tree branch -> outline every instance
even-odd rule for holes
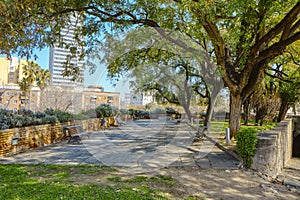
[[[282,52],[287,46],[300,39],[300,32],[297,32],[288,38],[275,43],[268,48],[261,52],[258,57],[257,62],[260,62],[266,60],[270,60],[281,54]]]
[[[251,50],[251,54],[254,55],[256,55],[260,48],[264,43],[267,44],[272,40],[280,33],[284,31],[286,33],[282,34],[284,35],[281,39],[281,40],[285,40],[289,34],[287,34],[287,32],[290,33],[290,29],[291,25],[292,24],[299,18],[297,17],[300,12],[300,2],[297,2],[297,3],[278,24],[267,33],[259,40],[256,43]],[[287,28],[287,30],[284,29]]]

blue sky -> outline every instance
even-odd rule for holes
[[[107,77],[107,71],[105,67],[105,66],[99,64],[96,71],[92,74],[90,75],[87,68],[85,71],[84,79],[85,79],[84,83],[85,87],[89,86],[90,85],[99,85],[104,87],[105,91],[118,92],[120,92],[123,97],[126,92],[129,92],[129,83],[125,79],[120,81],[121,82],[114,87],[111,83],[111,82]],[[38,65],[45,69],[49,69],[49,48],[46,48],[40,51],[36,51],[36,53],[38,57],[36,61]]]

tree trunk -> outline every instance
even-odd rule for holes
[[[245,100],[244,104],[243,109],[244,107],[244,125],[248,125],[249,116],[250,108],[250,97],[249,97]]]
[[[191,123],[192,123],[192,115],[190,111],[189,106],[185,105],[183,107],[185,111],[186,115],[187,113],[188,122]]]
[[[230,138],[233,139],[235,138],[239,130],[240,130],[241,120],[240,116],[241,112],[242,104],[242,100],[241,96],[237,95],[230,94],[230,117],[229,122],[230,134]]]
[[[212,93],[209,98],[209,103],[207,108],[205,117],[204,122],[204,126],[208,126],[209,122],[210,123],[213,113],[213,109],[217,98],[217,94],[219,93],[214,94],[216,93]]]
[[[289,106],[288,102],[284,101],[283,101],[280,106],[279,115],[278,114],[277,122],[279,122],[285,119],[286,114],[289,108]]]

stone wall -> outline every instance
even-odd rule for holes
[[[300,134],[300,116],[295,116],[293,117],[294,121],[294,126],[293,135],[293,139],[297,139],[295,138],[298,137]]]
[[[64,123],[58,123],[54,125],[46,124],[48,125],[42,125],[25,127],[17,128],[12,129],[0,130],[0,157],[7,156],[28,150],[28,149],[40,147],[44,146],[61,141],[66,139],[66,135],[63,131],[63,127],[67,126],[76,125],[81,125],[84,131],[98,131],[100,128],[100,123],[101,123],[100,119],[90,119],[86,120]],[[110,119],[110,123],[114,123],[114,119]]]
[[[274,178],[281,172],[283,168],[292,156],[293,138],[293,123],[292,119],[288,119],[279,123],[277,126],[270,130],[268,130],[258,134],[258,140],[256,152],[253,161],[252,168],[257,170],[269,176]]]

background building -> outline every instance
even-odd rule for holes
[[[20,88],[18,85],[9,85],[8,83],[8,85],[0,87],[0,108],[2,109],[6,109],[16,111],[20,109],[26,109],[31,110],[35,112],[40,110],[39,106],[39,102],[41,93],[40,89],[37,87],[32,87],[30,91],[28,91],[26,95]]]
[[[13,58],[10,60],[0,57],[0,108],[16,111],[22,109],[28,109],[34,111],[43,111],[48,108],[57,109],[70,112],[71,113],[78,113],[84,110],[94,109],[101,104],[108,104],[120,108],[120,93],[116,92],[110,92],[104,91],[103,87],[99,86],[89,86],[88,88],[78,87],[73,87],[78,85],[83,86],[82,83],[77,84],[73,82],[69,82],[73,84],[60,84],[48,86],[42,90],[33,84],[29,91],[25,92],[20,89],[18,82],[23,79],[23,66],[28,64],[29,61],[23,60],[18,61],[18,58]]]
[[[143,106],[149,104],[149,103],[153,103],[153,97],[150,92],[140,92],[136,93],[133,92],[129,93],[125,93],[125,97],[124,102],[126,106],[133,105]]]
[[[83,109],[82,99],[83,93],[83,88],[78,87],[56,86],[48,86],[41,92],[40,103],[40,111],[44,111],[48,108],[57,109],[64,111],[66,111],[72,113],[78,113],[82,111]]]
[[[51,85],[62,86],[78,86],[83,87],[84,75],[84,61],[79,61],[78,55],[76,58],[71,59],[71,64],[78,68],[79,70],[79,80],[77,81],[71,81],[72,77],[63,77],[62,73],[64,69],[64,67],[63,66],[67,59],[68,55],[71,55],[70,50],[66,48],[64,47],[66,46],[58,46],[58,44],[54,44],[50,49],[49,68],[49,70],[51,74],[51,82],[50,80]],[[82,20],[78,20],[78,19],[72,16],[71,15],[70,23],[63,28],[62,29],[60,33],[62,38],[62,41],[68,45],[72,46],[76,46],[76,48],[77,48],[81,48],[76,45],[76,40],[74,39],[75,35],[75,30],[82,25]],[[79,49],[75,50],[77,51],[77,52],[81,50]]]
[[[19,63],[19,59],[16,57],[11,57],[9,66],[8,75],[8,83],[12,83],[17,84],[18,80],[18,73]]]
[[[84,110],[94,109],[95,108],[102,104],[108,104],[115,107],[120,107],[120,93],[118,92],[105,92],[103,88],[100,86],[89,86],[88,88],[84,88],[83,95],[83,106]]]
[[[4,85],[8,84],[8,71],[10,62],[7,58],[1,57],[0,60],[0,75],[1,73],[0,80],[0,86],[4,86]]]

